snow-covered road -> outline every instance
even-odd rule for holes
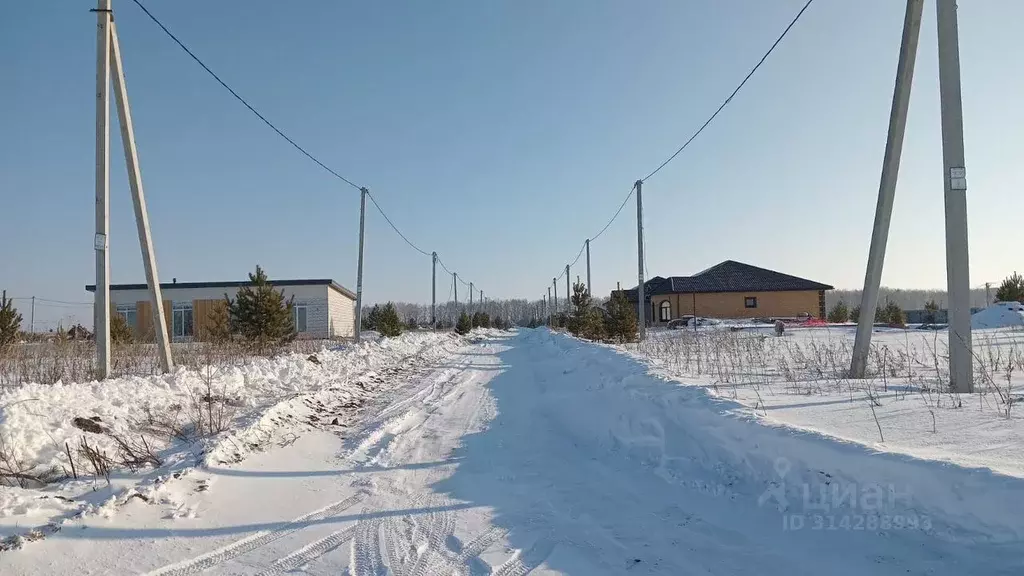
[[[451,358],[411,376],[347,437],[316,431],[230,467],[202,470],[175,481],[196,506],[197,518],[164,518],[159,507],[138,501],[109,518],[88,518],[20,551],[0,556],[0,574],[347,574],[354,575],[695,574],[1023,574],[1024,482],[990,473],[884,454],[805,433],[764,426],[699,390],[675,386],[648,374],[646,367],[618,352],[536,329],[476,341]]]

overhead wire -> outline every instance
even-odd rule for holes
[[[329,167],[301,146],[269,120],[223,80],[174,34],[138,0],[132,0],[159,28],[211,76],[215,80],[235,98],[264,123],[301,153],[323,169],[357,190],[361,187]]]
[[[797,13],[760,59],[747,74],[732,92],[719,106],[709,118],[670,156],[656,168],[640,181],[645,182],[659,172],[672,161],[696,139],[715,119],[721,112],[733,99],[779,45],[813,2],[813,0],[808,0]],[[617,218],[636,190],[636,183],[632,187],[612,217],[597,234],[591,237],[589,241],[593,242],[603,234]],[[644,254],[644,264],[645,274],[649,276],[649,271],[647,266],[645,249]],[[562,275],[566,272],[563,268]]]
[[[642,179],[644,183],[672,161],[692,142],[700,135],[703,131],[733,99],[781,42],[812,3],[814,0],[808,0],[767,51],[733,91],[695,133],[680,146],[670,157],[660,164],[657,168]]]
[[[377,202],[372,193],[367,192],[367,195],[373,204],[391,227],[408,245],[421,254],[425,256],[431,256],[432,254],[418,247],[403,234],[386,214]]]
[[[143,12],[150,19],[176,44],[193,60],[222,87],[274,132],[302,154],[321,168],[350,186],[361,191],[363,188],[327,165],[294,140],[272,122],[229,85],[189,48],[139,0],[132,0]],[[431,253],[424,250],[411,241],[394,223],[380,205],[372,194],[367,191],[367,196],[389,225],[411,248],[425,256],[431,256]]]

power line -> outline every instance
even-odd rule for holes
[[[390,219],[377,202],[371,193],[367,192],[367,195],[373,204],[391,227],[409,246],[420,253],[425,256],[432,256],[432,254],[418,247],[405,236]]]
[[[633,197],[633,193],[637,191],[637,184],[634,182],[629,194],[627,194],[622,204],[618,205],[618,208],[608,221],[601,230],[602,231],[589,238],[591,242],[593,242],[602,236],[611,224],[618,216],[618,213],[622,212],[625,207],[627,202]]]
[[[212,77],[236,99],[255,115],[264,123],[306,157],[337,178],[356,189],[361,189],[358,185],[343,176],[323,163],[288,136],[258,111],[216,74],[138,0],[132,0],[155,24]]]
[[[758,62],[743,79],[736,88],[722,103],[717,109],[699,129],[678,149],[666,160],[652,172],[642,179],[643,182],[656,174],[679,155],[718,115],[732,100],[780,43],[790,30],[796,23],[814,0],[808,0],[784,30]]]

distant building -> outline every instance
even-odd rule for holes
[[[825,318],[825,292],[834,288],[829,285],[734,261],[728,260],[692,276],[655,277],[645,282],[646,321],[653,325],[664,324],[674,319],[690,316],[718,318],[782,318],[806,316]],[[637,288],[624,291],[627,299],[637,305]]]
[[[300,338],[329,338],[354,336],[355,294],[329,279],[270,280],[275,290],[282,291],[286,299],[294,298],[293,312],[296,326]],[[250,281],[230,281],[226,282],[210,282],[162,283],[161,287],[168,331],[173,341],[181,341],[202,337],[203,330],[209,327],[211,313],[216,306],[223,305],[225,294],[234,299],[239,288],[251,285]],[[153,312],[147,284],[116,284],[111,286],[111,304],[126,320],[140,338],[154,339]],[[85,290],[95,293],[95,285],[87,285]]]

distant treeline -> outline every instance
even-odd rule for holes
[[[884,304],[887,298],[895,303],[904,310],[923,310],[927,302],[934,300],[942,311],[948,308],[948,296],[945,290],[913,290],[882,287],[880,291],[879,302]],[[834,290],[826,292],[826,305],[829,310],[834,304],[842,300],[851,308],[860,305],[862,290],[847,290]],[[971,307],[986,307],[986,294],[984,289],[973,289],[971,293]],[[994,298],[996,286],[992,286],[991,297]]]

